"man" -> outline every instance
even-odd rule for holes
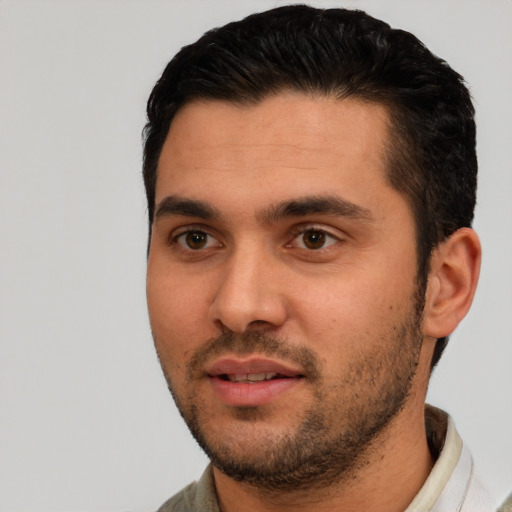
[[[448,337],[469,310],[477,284],[481,253],[478,238],[471,226],[475,201],[476,171],[474,110],[461,76],[427,50],[415,37],[357,11],[290,6],[255,15],[210,32],[178,53],[165,70],[149,98],[144,155],[144,173],[150,225],[147,289],[150,319],[157,352],[171,392],[186,423],[212,463],[197,484],[192,484],[166,503],[161,511],[267,511],[274,510],[485,511],[493,509],[473,474],[472,460],[448,415],[424,404],[430,373],[442,354]]]

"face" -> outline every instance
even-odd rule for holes
[[[217,468],[230,477],[264,487],[282,489],[323,483],[355,470],[376,437],[409,406],[421,344],[416,251],[413,216],[405,200],[385,180],[387,119],[385,107],[348,100],[339,101],[288,93],[266,99],[256,105],[240,106],[216,101],[191,103],[180,110],[172,124],[159,161],[153,230],[148,262],[147,291],[150,319],[157,351],[172,393],[186,422]]]

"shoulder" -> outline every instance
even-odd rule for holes
[[[498,512],[512,512],[512,493],[511,493],[506,500],[499,509]]]
[[[219,512],[212,469],[211,466],[208,466],[199,480],[189,485],[172,497],[161,506],[158,512]]]
[[[183,489],[176,494],[164,503],[158,510],[158,512],[195,512],[193,507],[197,490],[197,483],[193,482]]]

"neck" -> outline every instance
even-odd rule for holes
[[[219,504],[221,512],[234,512],[238,510],[250,510],[255,512],[294,511],[319,512],[329,510],[343,510],[347,512],[366,510],[389,512],[397,512],[404,511],[423,485],[431,470],[433,462],[428,446],[425,427],[423,406],[411,408],[409,403],[392,421],[386,430],[379,435],[363,456],[362,463],[349,475],[340,476],[339,480],[328,487],[300,489],[285,493],[276,494],[269,490],[257,489],[247,484],[234,481],[215,468],[213,470]]]

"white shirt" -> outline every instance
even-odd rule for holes
[[[405,512],[494,512],[496,508],[492,504],[490,497],[479,482],[474,474],[473,461],[470,453],[460,437],[450,416],[441,410],[427,405],[426,410],[426,423],[430,441],[439,436],[439,430],[445,430],[444,444],[438,447],[439,455],[429,476],[420,490]]]

